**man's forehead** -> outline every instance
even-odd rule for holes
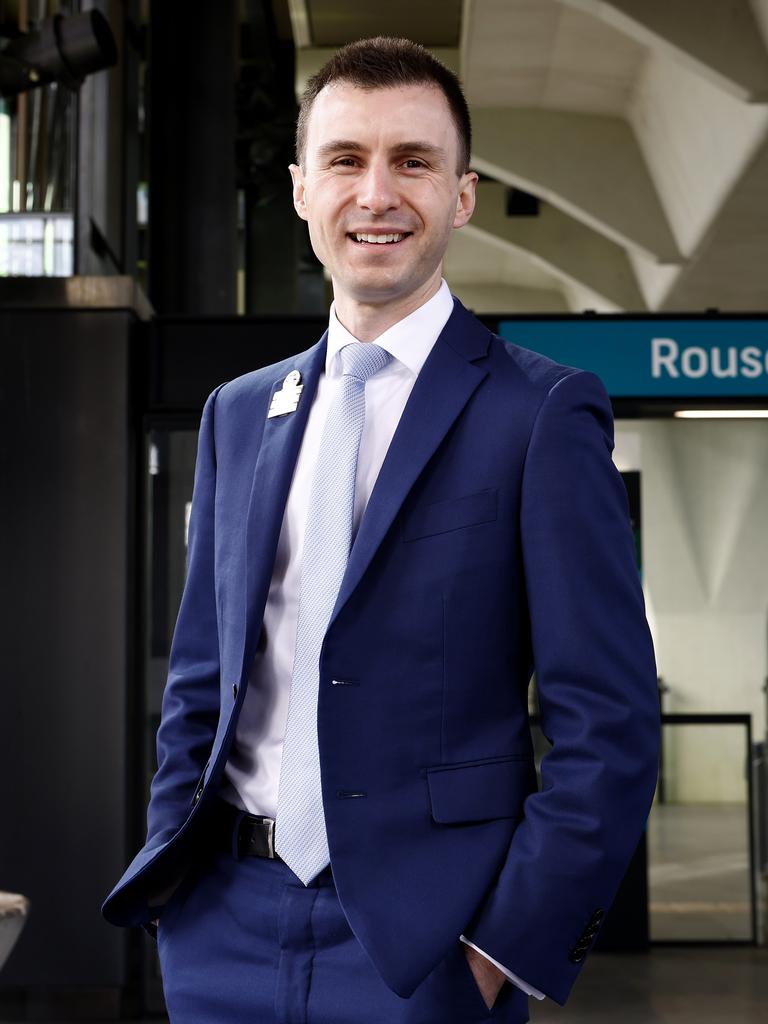
[[[311,108],[308,129],[309,141],[312,146],[324,141],[330,135],[348,137],[352,134],[386,134],[394,137],[405,130],[409,138],[414,133],[406,130],[418,128],[418,136],[427,135],[432,142],[444,142],[446,137],[453,129],[452,117],[446,97],[438,86],[426,83],[366,89],[342,80],[330,83],[319,92]]]

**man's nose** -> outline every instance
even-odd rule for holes
[[[400,205],[400,200],[396,178],[389,167],[384,164],[377,164],[371,163],[360,181],[357,199],[358,206],[375,214],[383,213]]]

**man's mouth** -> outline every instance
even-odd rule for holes
[[[351,232],[347,234],[352,240],[361,245],[388,245],[397,244],[412,234],[411,232],[391,233],[363,233]]]

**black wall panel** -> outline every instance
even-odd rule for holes
[[[25,894],[32,902],[28,922],[0,977],[0,992],[16,986],[116,986],[124,984],[126,933],[102,922],[99,905],[124,867],[127,844],[126,741],[132,666],[128,636],[131,629],[133,440],[129,414],[131,379],[129,351],[133,314],[117,311],[0,311],[0,608],[0,808],[0,888]]]

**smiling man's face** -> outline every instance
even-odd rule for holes
[[[295,210],[307,221],[313,250],[332,276],[336,306],[350,302],[378,306],[401,304],[411,296],[428,296],[437,289],[441,275],[442,261],[452,230],[466,224],[473,211],[477,174],[458,174],[459,138],[447,101],[440,88],[429,85],[364,90],[342,81],[329,84],[316,97],[310,114],[303,168],[291,164]]]

